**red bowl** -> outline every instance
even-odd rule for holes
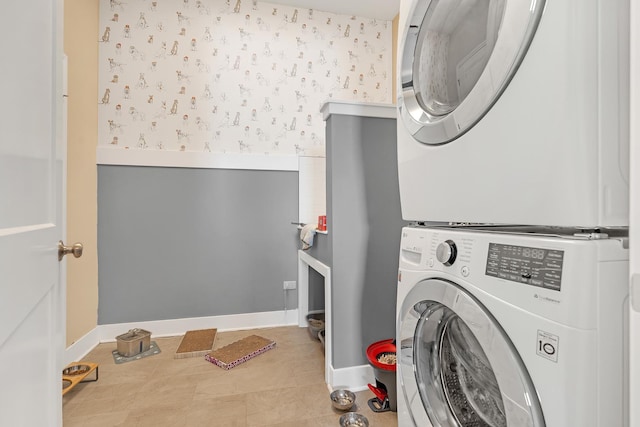
[[[382,363],[378,361],[378,356],[383,353],[396,353],[396,346],[393,339],[389,339],[376,342],[370,345],[367,349],[367,357],[371,365],[376,368],[388,371],[396,371],[396,364],[391,365]]]

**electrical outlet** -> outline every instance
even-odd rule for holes
[[[286,290],[291,290],[296,289],[297,285],[296,281],[284,281],[283,284],[283,289]]]

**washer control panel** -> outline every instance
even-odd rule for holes
[[[564,251],[548,249],[493,243],[489,243],[485,275],[552,290],[560,291],[564,257]]]

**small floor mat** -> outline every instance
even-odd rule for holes
[[[115,364],[120,364],[136,360],[155,355],[160,353],[161,351],[156,342],[151,340],[150,344],[150,348],[146,351],[130,357],[125,357],[121,355],[117,350],[113,350],[112,353],[114,360]]]
[[[224,369],[228,370],[253,358],[275,347],[276,343],[274,341],[255,335],[254,334],[219,349],[214,350],[205,356],[206,360]]]
[[[214,329],[208,329],[187,331],[183,337],[175,353],[174,358],[178,359],[183,358],[198,357],[203,356],[211,352],[212,352],[217,332],[217,329],[213,328]]]

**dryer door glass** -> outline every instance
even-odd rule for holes
[[[401,73],[402,98],[400,104],[400,109],[406,125],[417,140],[428,144],[439,144],[451,141],[467,131],[483,117],[508,85],[529,47],[542,13],[544,0],[432,0],[417,2],[406,28]]]
[[[527,369],[507,334],[487,309],[473,296],[455,283],[439,279],[429,279],[418,283],[407,295],[401,306],[399,332],[398,377],[402,387],[402,396],[415,425],[432,425],[436,427],[544,427],[545,423],[540,403]]]
[[[435,117],[446,115],[455,109],[467,96],[478,81],[494,48],[503,18],[505,7],[505,0],[491,1],[476,0],[472,1],[435,1],[428,10],[421,27],[415,51],[417,59],[414,63],[414,88],[418,102],[427,113]]]

